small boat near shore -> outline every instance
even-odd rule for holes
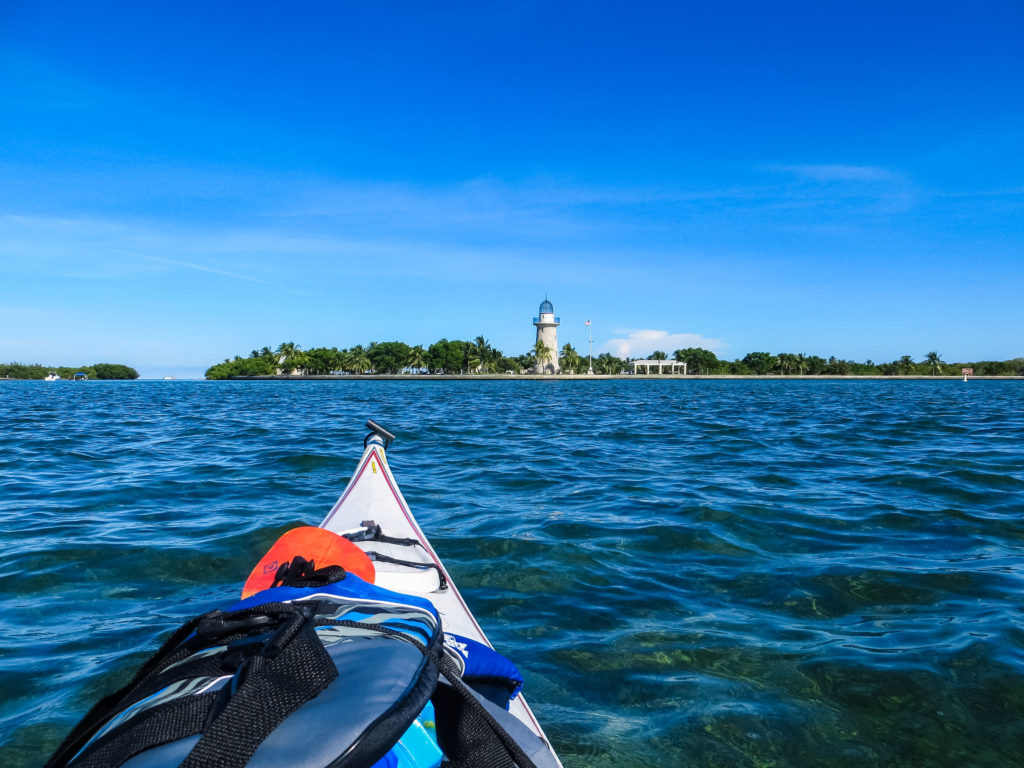
[[[283,765],[299,768],[561,768],[561,763],[521,692],[523,679],[515,665],[493,648],[411,511],[389,467],[386,452],[395,435],[369,420],[362,456],[346,488],[318,527],[305,526],[286,531],[256,564],[242,590],[242,600],[193,619],[174,632],[127,686],[98,702],[53,754],[46,768],[172,768],[278,768]]]

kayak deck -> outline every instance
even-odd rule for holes
[[[386,454],[387,441],[376,432],[367,437],[364,451],[356,470],[342,494],[319,527],[357,539],[359,533],[367,530],[363,523],[375,523],[380,533],[377,539],[353,542],[365,552],[378,556],[374,563],[376,571],[375,583],[384,588],[429,599],[441,616],[445,630],[483,643],[493,648],[412,513],[388,465]],[[540,725],[520,692],[512,702],[508,710],[551,747]],[[407,540],[397,543],[385,539]],[[388,562],[389,559],[404,561],[400,563]]]

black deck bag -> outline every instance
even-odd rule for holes
[[[443,644],[440,618],[429,601],[386,591],[349,574],[347,578],[319,587],[278,587],[258,593],[224,611],[206,613],[178,630],[126,687],[100,701],[72,732],[47,764],[53,767],[207,768],[305,766],[367,768],[385,755],[417,717],[436,689]]]

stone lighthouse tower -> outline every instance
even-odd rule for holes
[[[540,374],[550,374],[559,373],[557,337],[557,327],[560,323],[558,318],[554,317],[553,304],[546,298],[539,306],[539,317],[534,318],[534,324],[537,330],[537,342],[542,342],[547,349],[547,354],[538,354],[534,372]]]

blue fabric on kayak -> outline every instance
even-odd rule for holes
[[[473,678],[496,679],[508,682],[509,700],[514,699],[522,687],[523,677],[514,663],[487,645],[463,636],[445,633],[445,647],[456,653],[462,661],[463,667],[462,677],[469,683]]]

